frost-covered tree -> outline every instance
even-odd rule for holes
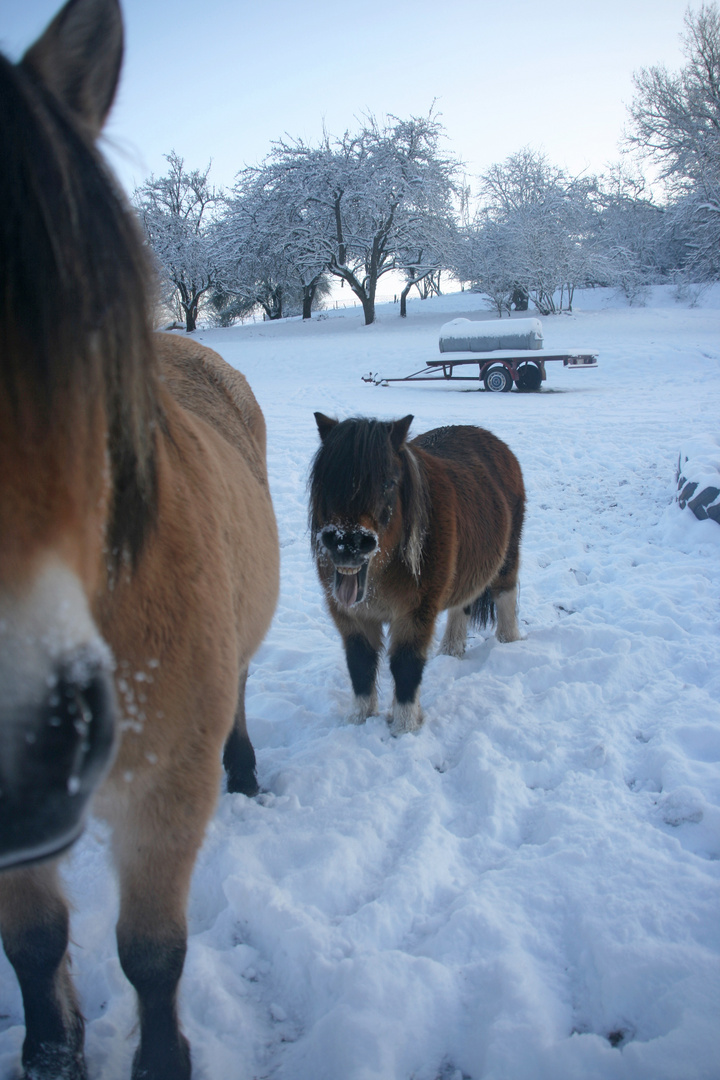
[[[173,151],[165,157],[170,168],[163,177],[152,176],[134,192],[133,198],[150,245],[154,252],[166,293],[166,303],[182,310],[188,333],[195,329],[201,301],[220,279],[221,252],[218,242],[214,212],[221,202],[221,196],[208,180],[210,165],[204,170],[187,170],[182,158]]]
[[[666,182],[674,204],[676,227],[684,232],[688,244],[686,272],[701,279],[720,277],[720,12],[716,4],[704,4],[696,11],[688,9],[681,41],[686,62],[679,72],[670,72],[662,65],[642,69],[634,76],[635,96],[629,110],[631,122],[626,142],[657,167],[660,178]]]
[[[473,224],[467,226],[460,231],[454,252],[451,269],[461,281],[470,283],[473,291],[483,293],[501,318],[504,313],[510,313],[518,284],[516,274],[521,262],[521,255],[513,249],[516,238],[513,229],[503,222],[497,222],[481,211]]]
[[[595,277],[600,254],[597,245],[597,181],[591,177],[571,177],[548,161],[544,154],[525,147],[502,163],[492,166],[481,179],[481,206],[473,224],[465,232],[465,242],[458,262],[457,273],[489,296],[498,311],[508,310],[516,295],[528,296],[543,315],[565,308],[571,309],[574,289]]]
[[[303,318],[310,319],[314,305],[329,292],[327,267],[306,241],[307,217],[303,199],[293,187],[294,177],[270,163],[258,168],[246,168],[239,175],[231,197],[227,200],[221,228],[225,257],[224,283],[226,288],[248,298],[254,296],[270,319],[302,309]]]
[[[702,180],[707,172],[717,176],[720,159],[720,13],[714,2],[695,11],[689,9],[685,17],[685,31],[681,38],[686,64],[678,73],[670,72],[662,65],[642,69],[634,75],[635,97],[630,107],[631,127],[627,135],[628,143],[658,165],[663,178],[680,183],[683,190],[687,179]]]
[[[283,177],[283,184],[296,214],[293,241],[311,266],[322,266],[349,287],[362,303],[366,324],[374,322],[377,281],[387,272],[412,270],[417,278],[444,265],[437,243],[438,219],[451,220],[455,162],[440,153],[441,126],[432,112],[426,117],[403,120],[392,118],[383,124],[369,116],[359,131],[336,139],[326,133],[318,146],[306,145],[302,140],[277,142],[265,166]]]
[[[405,284],[400,294],[400,317],[407,317],[407,297],[412,289],[416,288],[422,298],[440,294],[440,278],[443,269],[448,269],[452,260],[452,254],[457,243],[457,225],[450,207],[444,211],[428,216],[422,230],[423,241],[419,244],[398,249],[398,257],[405,279]]]
[[[675,241],[675,227],[667,207],[656,202],[644,177],[638,173],[631,172],[624,162],[612,168],[602,182],[598,196],[601,209],[597,234],[599,249],[604,259],[604,266],[598,265],[598,283],[614,286],[621,290],[630,303],[642,302],[648,286],[668,279],[683,257]]]

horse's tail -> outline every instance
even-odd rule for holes
[[[479,629],[484,628],[490,624],[494,626],[496,622],[496,611],[490,588],[488,586],[482,594],[475,599],[466,611],[469,613],[470,620],[470,624],[473,629]]]

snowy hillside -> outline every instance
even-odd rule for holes
[[[273,626],[253,665],[248,686],[249,731],[258,752],[261,798],[223,795],[196,869],[189,911],[191,933],[180,1006],[200,1080],[719,1080],[720,1057],[720,525],[677,508],[674,472],[681,446],[694,436],[717,435],[720,412],[720,292],[705,295],[695,309],[675,303],[669,291],[656,289],[647,308],[627,308],[602,292],[577,294],[575,315],[542,319],[545,351],[584,346],[599,351],[598,370],[572,371],[551,363],[541,394],[489,394],[464,384],[374,386],[360,380],[369,371],[402,376],[437,356],[438,327],[455,317],[490,318],[479,298],[464,293],[411,304],[405,321],[394,305],[380,306],[377,324],[365,328],[359,308],[298,320],[198,332],[198,337],[247,374],[267,418],[270,474],[282,545],[282,591]],[[318,409],[332,415],[415,416],[411,434],[447,423],[478,423],[507,441],[523,467],[528,496],[519,605],[523,641],[500,645],[489,632],[472,638],[464,660],[435,656],[427,664],[421,692],[427,722],[419,734],[392,739],[383,715],[358,728],[344,724],[351,692],[340,641],[324,609],[309,550],[305,483],[317,436],[312,413]],[[77,909],[73,922],[74,970],[88,1023],[87,1050],[91,1080],[127,1079],[135,1043],[133,996],[114,952],[116,901],[98,826],[94,824],[68,861],[67,878]],[[4,955],[0,959],[0,1078],[15,1077],[23,1038],[21,998]],[[390,676],[381,668],[381,706],[390,707]]]

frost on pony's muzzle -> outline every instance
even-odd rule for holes
[[[71,845],[82,832],[88,803],[111,764],[114,749],[115,709],[111,654],[97,632],[76,579],[58,566],[39,577],[31,594],[22,601],[0,597],[0,870],[56,855]]]
[[[366,593],[368,571],[371,559],[378,549],[378,536],[373,530],[360,526],[345,528],[330,524],[320,530],[318,536],[318,546],[333,564],[334,574],[332,589],[333,596],[339,605],[350,608],[364,600]]]

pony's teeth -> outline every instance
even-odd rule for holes
[[[335,596],[337,601],[345,607],[350,607],[356,602],[358,595],[358,577],[357,573],[346,573],[340,574],[336,580]]]

